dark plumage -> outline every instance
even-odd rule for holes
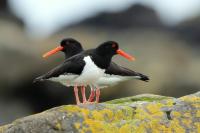
[[[148,76],[142,74],[138,72],[136,72],[127,68],[120,66],[113,62],[111,62],[109,66],[106,70],[105,73],[108,74],[113,75],[130,76],[138,76],[141,78],[137,78],[143,81],[149,82],[147,81],[149,80]],[[66,39],[63,39],[61,42],[61,46],[65,47],[63,48],[65,49],[61,51],[65,54],[65,59],[70,58],[70,57],[80,53],[80,52],[84,51],[83,47],[82,47],[80,42],[76,41],[75,39],[70,38]],[[91,50],[85,50],[89,53],[93,51]]]
[[[110,66],[106,69],[105,73],[107,74],[114,75],[129,76],[138,76],[140,80],[148,82],[149,79],[148,76],[142,74],[131,70],[127,68],[120,66],[113,62],[111,62]]]
[[[35,79],[34,82],[39,81],[40,81],[54,77],[57,77],[61,75],[70,74],[68,73],[72,74],[81,75],[84,68],[85,64],[84,58],[87,56],[91,57],[91,58],[95,64],[95,65],[101,69],[107,69],[110,64],[112,56],[118,53],[115,52],[118,50],[118,45],[117,43],[112,41],[108,41],[100,45],[95,49],[91,49],[89,50],[83,51],[75,55],[68,58],[61,64],[56,67],[45,74]],[[63,48],[62,52],[63,51],[68,49],[67,48]],[[64,46],[62,40],[61,45],[62,46]],[[115,47],[113,47],[113,44],[115,44]],[[68,54],[64,54],[67,55],[68,57]],[[80,50],[80,47],[79,48]]]
[[[77,54],[79,54],[84,51],[84,52],[84,54],[90,55],[94,50],[95,49],[86,50],[85,52],[83,49],[81,45],[81,43],[76,40],[72,38],[67,38],[69,39],[63,39],[60,43],[60,44],[63,48],[63,50],[61,50],[65,55],[65,59],[71,58],[73,56]],[[111,62],[109,66],[107,68],[105,72],[107,74],[113,75],[130,76],[134,76],[134,77],[138,76],[140,80],[148,82],[149,79],[148,76],[142,74],[138,72],[136,72],[127,68],[120,66],[113,62]],[[53,76],[54,77],[55,77],[59,76],[60,72],[61,74],[63,70],[64,71],[62,67],[66,66],[59,65],[57,67],[50,71],[46,74],[39,77],[34,80],[34,82],[42,80],[47,79]],[[80,69],[76,71],[80,73],[74,73],[76,74],[80,74],[81,71],[83,71],[79,68]],[[77,58],[80,58],[78,55]],[[74,69],[77,69],[75,66]],[[106,53],[106,51],[102,50]],[[72,62],[74,60],[73,58]],[[73,71],[72,69],[71,71]]]
[[[41,76],[36,78],[34,81],[35,82],[40,81],[54,77],[57,77],[61,75],[62,74],[68,73],[77,74],[81,74],[82,71],[85,64],[85,62],[81,59],[83,59],[83,55],[81,54],[77,54],[79,55],[74,56],[71,58],[69,58],[66,60],[61,64],[56,67],[45,74]],[[77,65],[78,64],[80,65]]]
[[[35,79],[34,82],[39,81],[46,80],[50,79],[50,80],[62,83],[64,85],[70,85],[74,86],[74,91],[76,99],[77,104],[81,103],[80,102],[78,94],[78,90],[77,86],[81,86],[81,90],[83,101],[83,103],[88,103],[85,94],[85,86],[90,85],[91,89],[91,93],[88,101],[92,103],[94,96],[94,91],[96,88],[96,102],[99,103],[100,89],[101,88],[111,85],[133,78],[139,79],[143,81],[148,81],[149,79],[148,77],[142,74],[120,66],[110,61],[114,54],[119,54],[123,56],[128,59],[133,60],[133,57],[120,50],[117,43],[113,41],[109,41],[99,45],[96,49],[92,49],[84,51],[80,43],[74,39],[68,38],[69,39],[64,39],[60,42],[60,46],[48,52],[43,55],[44,58],[57,52],[60,51],[64,52],[66,60],[61,64],[56,67],[45,74]]]

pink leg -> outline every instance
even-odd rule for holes
[[[91,88],[91,92],[89,97],[88,102],[93,102],[95,95],[95,90],[94,92],[93,88]]]
[[[81,86],[81,90],[83,102],[84,103],[88,102],[87,101],[85,93],[85,86]]]
[[[76,86],[74,86],[74,92],[76,100],[77,105],[81,103],[80,102],[78,92],[78,87]]]
[[[100,91],[100,89],[98,87],[96,90],[96,102],[99,103]]]

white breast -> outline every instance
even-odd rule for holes
[[[85,56],[83,60],[85,61],[85,65],[81,74],[76,80],[75,78],[75,82],[79,84],[95,84],[97,80],[103,76],[105,71],[105,69],[102,69],[95,65],[95,64],[92,60],[90,56]]]
[[[96,83],[100,77],[103,77],[105,70],[106,69],[102,69],[98,67],[97,67],[91,59],[90,56],[86,56],[88,57],[84,57],[85,65],[83,69],[81,74],[79,75],[73,74],[69,74],[61,75],[57,77],[53,77],[49,79],[49,80],[53,81],[58,82],[66,86],[72,86],[79,85],[77,86],[84,85],[97,85]]]

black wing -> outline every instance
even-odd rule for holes
[[[35,82],[47,79],[54,77],[58,77],[60,75],[69,73],[76,74],[81,74],[82,71],[84,67],[85,63],[83,60],[83,56],[81,55],[76,55],[72,57],[67,59],[68,60],[66,60],[61,64],[56,67],[45,74],[39,77],[38,77],[33,81]]]
[[[113,62],[111,62],[110,66],[106,69],[105,73],[107,74],[114,75],[129,76],[134,76],[134,77],[138,76],[140,80],[144,81],[148,81],[149,80],[148,76],[142,74],[131,70],[124,67],[120,66]]]

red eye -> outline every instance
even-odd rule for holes
[[[112,44],[112,47],[115,48],[116,46],[116,44]]]

